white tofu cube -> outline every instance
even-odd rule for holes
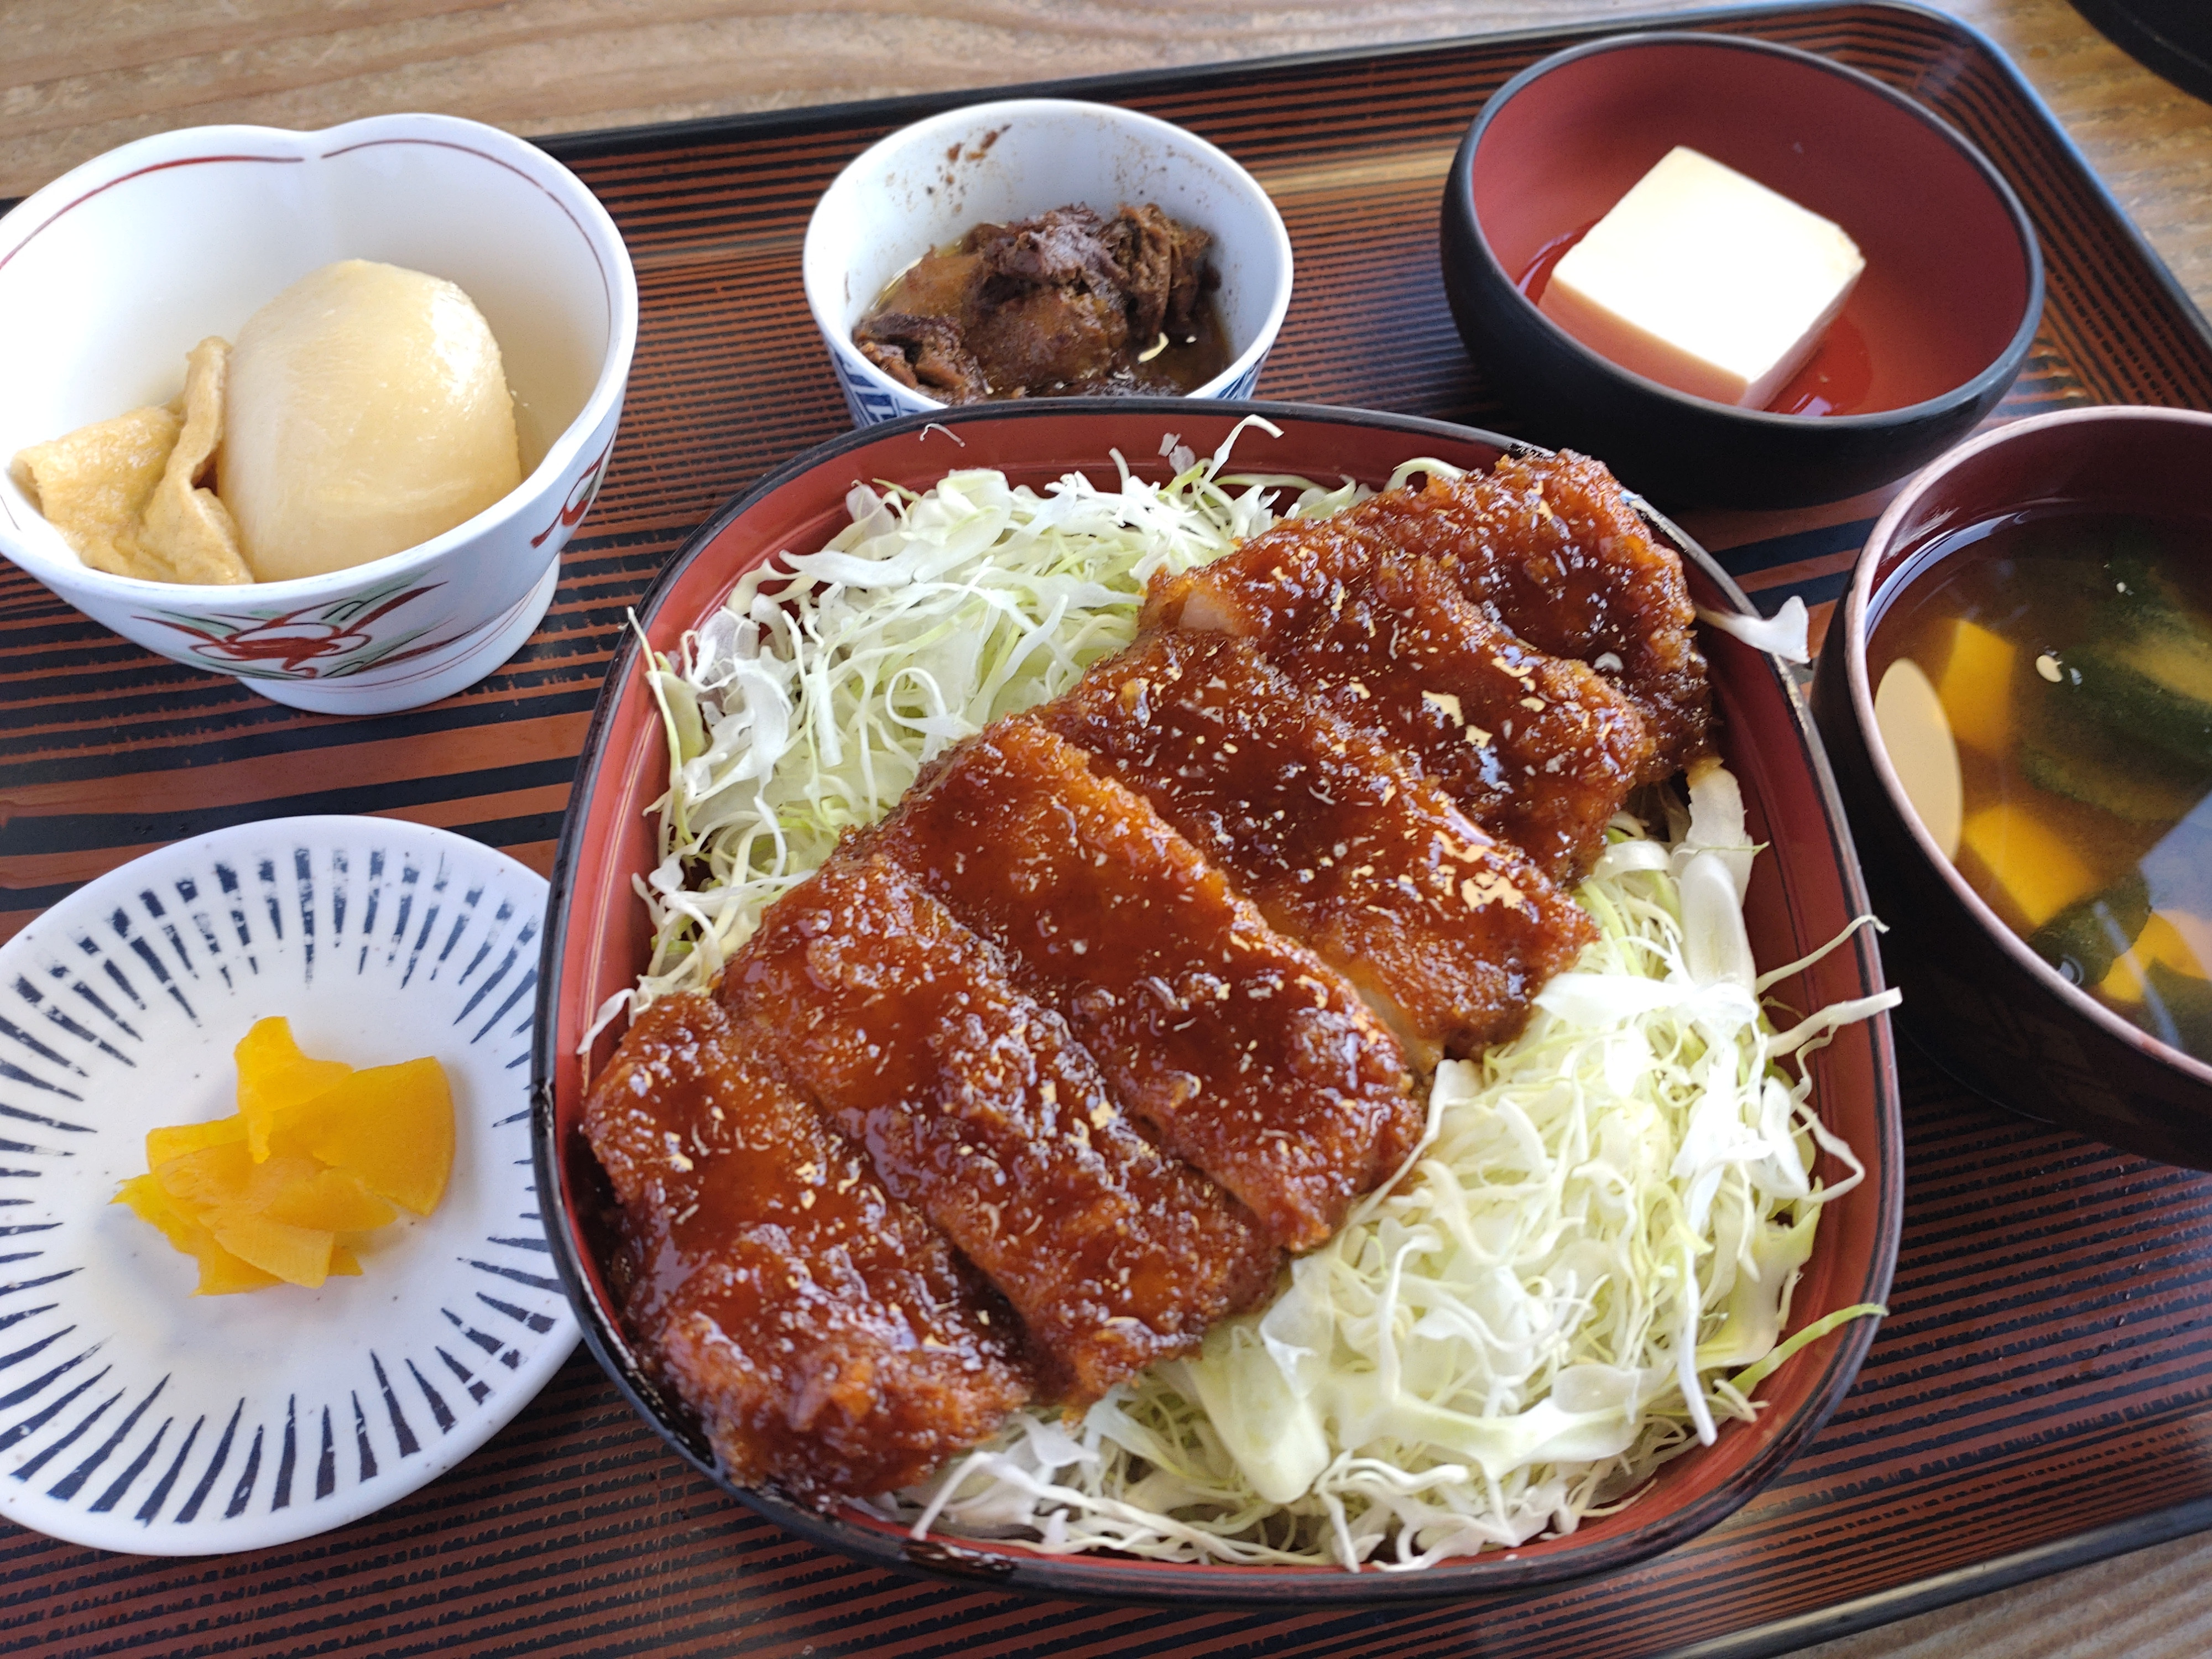
[[[1842,308],[1865,265],[1857,246],[1839,227],[1695,150],[1677,146],[1657,164],[1559,261],[1540,300],[1541,310],[1583,343],[1625,368],[1679,390],[1724,404],[1763,409],[1803,365]]]

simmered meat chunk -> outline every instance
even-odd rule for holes
[[[1212,239],[1206,230],[1176,222],[1154,203],[1131,207],[1125,204],[1100,232],[1100,240],[1110,257],[1127,304],[1131,338],[1141,350],[1164,333],[1179,339],[1191,335],[1198,326],[1198,312],[1213,277],[1206,259]]]
[[[1352,981],[1425,1066],[1441,1052],[1458,1056],[1517,1031],[1535,992],[1595,935],[1591,922],[1527,856],[1473,824],[1408,758],[1302,694],[1245,640],[1206,631],[1172,630],[1146,635],[1036,714],[1056,732],[1140,793],[1279,929],[1306,944]]]
[[[585,1129],[622,1203],[631,1271],[624,1314],[640,1344],[701,1419],[730,1478],[749,1485],[771,1480],[814,1502],[889,1490],[918,1480],[945,1459],[987,1438],[1032,1389],[1012,1311],[918,1211],[886,1193],[861,1149],[836,1131],[748,1048],[713,997],[696,994],[662,999],[634,1023],[586,1104]]]
[[[1176,577],[1156,576],[1145,612],[1147,624],[1212,629],[1252,640],[1269,661],[1301,688],[1413,757],[1477,824],[1517,845],[1556,879],[1576,877],[1601,848],[1605,828],[1648,763],[1654,745],[1644,719],[1630,701],[1585,664],[1537,652],[1467,599],[1432,561],[1387,550],[1375,538],[1343,534],[1331,520],[1291,520],[1252,539],[1225,557]]]
[[[854,330],[854,343],[864,356],[902,384],[951,404],[972,401],[988,396],[989,384],[982,368],[964,344],[957,324],[939,316],[896,312],[879,313],[864,319]]]
[[[759,931],[725,970],[720,994],[849,1138],[864,1145],[886,1189],[923,1212],[1015,1306],[1054,1396],[1080,1406],[1155,1361],[1188,1351],[1214,1320],[1250,1305],[1268,1291],[1279,1258],[1246,1210],[1199,1173],[1148,1144],[1121,1116],[1094,1063],[1059,1017],[1016,990],[999,967],[997,950],[963,927],[912,878],[882,857],[839,856],[769,908]]]
[[[870,844],[937,896],[960,921],[1001,946],[1017,986],[1065,1016],[1122,1102],[1168,1152],[1195,1165],[1250,1207],[1273,1243],[1292,1249],[1313,1248],[1334,1231],[1353,1200],[1395,1173],[1424,1127],[1398,1044],[1368,1013],[1355,990],[1315,954],[1279,934],[1139,794],[1088,769],[1084,755],[1031,718],[1017,715],[958,746],[902,803]]]
[[[1389,545],[1435,558],[1472,601],[1490,607],[1515,635],[1542,652],[1591,663],[1607,672],[1648,716],[1656,745],[1643,781],[1667,778],[1707,748],[1711,717],[1706,667],[1693,636],[1694,612],[1678,554],[1656,542],[1607,469],[1590,459],[1564,451],[1556,456],[1505,457],[1491,471],[1450,481],[1431,477],[1422,488],[1386,491],[1340,515],[1348,532],[1380,535]]]
[[[928,252],[893,283],[878,308],[855,328],[854,340],[864,356],[901,382],[953,403],[1026,396],[1188,391],[1213,377],[1227,362],[1226,341],[1202,314],[1217,278],[1207,259],[1209,234],[1175,221],[1156,204],[1124,205],[1109,219],[1081,204],[1065,205],[1017,224],[976,224],[955,247]]]

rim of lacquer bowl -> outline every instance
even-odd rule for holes
[[[1911,478],[1877,520],[1861,554],[1831,637],[1842,652],[1853,718],[1876,776],[1917,848],[1954,897],[2007,957],[2075,1013],[2112,1037],[2205,1087],[2212,1098],[2212,1065],[2164,1042],[2071,983],[2028,945],[1971,886],[1926,830],[1888,756],[1875,715],[1868,652],[1877,568],[1888,562],[1901,574],[1918,562],[1923,550],[1961,524],[1948,520],[1921,528],[1908,544],[1896,544],[1900,530],[1930,493],[1940,489],[1946,478],[1982,454],[2051,428],[2136,421],[2197,427],[2212,448],[2212,413],[2138,405],[2097,405],[2032,416],[1984,433],[1948,451]],[[1899,580],[1884,611],[1911,583]],[[2017,509],[2041,504],[2027,500],[2012,505]]]
[[[626,1399],[691,1467],[757,1511],[817,1543],[884,1568],[1038,1595],[1114,1601],[1283,1607],[1412,1602],[1585,1577],[1622,1568],[1680,1544],[1723,1519],[1770,1481],[1826,1420],[1856,1373],[1875,1334],[1873,1321],[1857,1320],[1797,1361],[1818,1367],[1776,1377],[1791,1404],[1776,1401],[1758,1424],[1724,1427],[1764,1437],[1737,1468],[1676,1509],[1638,1527],[1633,1509],[1567,1537],[1449,1561],[1418,1572],[1146,1562],[1115,1556],[1051,1556],[1021,1546],[933,1537],[923,1542],[852,1506],[827,1516],[775,1492],[738,1487],[721,1477],[698,1425],[657,1387],[632,1352],[579,1237],[580,1194],[569,1188],[556,1075],[592,1013],[565,1004],[597,988],[563,993],[570,964],[593,946],[571,926],[587,908],[578,895],[604,890],[607,859],[635,801],[623,793],[643,746],[614,751],[617,739],[658,729],[637,684],[638,633],[626,630],[594,712],[555,861],[538,990],[540,1012],[533,1060],[534,1152],[554,1256],[590,1348]],[[716,511],[672,557],[635,610],[648,637],[667,625],[662,611],[726,531],[779,492],[852,452],[937,430],[953,438],[993,422],[1091,415],[1157,419],[1170,430],[1258,416],[1285,428],[1354,427],[1404,435],[1407,455],[1448,455],[1452,446],[1528,455],[1547,452],[1497,434],[1421,418],[1311,404],[1133,398],[988,405],[905,418],[850,432],[802,453]],[[1889,1024],[1880,1018],[1866,1026],[1875,1145],[1857,1148],[1869,1169],[1874,1221],[1863,1254],[1834,1272],[1843,1284],[1826,1300],[1838,1307],[1886,1299],[1902,1218],[1901,1126]],[[1706,645],[1757,663],[1782,705],[1804,775],[1820,802],[1841,901],[1851,915],[1868,907],[1840,799],[1802,696],[1778,659],[1716,634]],[[1646,515],[1729,607],[1754,611],[1740,589],[1696,543],[1646,506]],[[1876,946],[1863,928],[1841,950],[1858,995],[1883,984]],[[707,594],[702,617],[757,558],[746,554],[687,594],[687,605]],[[948,445],[945,468],[992,464],[996,458]]]
[[[1847,432],[1904,425],[1968,405],[2014,380],[2039,327],[2044,307],[2045,270],[2034,228],[2014,191],[1980,150],[1956,129],[1914,100],[1862,70],[1805,49],[1748,37],[1675,29],[1613,35],[1565,49],[1531,65],[1507,82],[1487,100],[1455,155],[1447,186],[1454,208],[1465,210],[1487,280],[1508,290],[1553,339],[1597,371],[1620,378],[1638,392],[1703,414],[1725,416],[1761,428]],[[1562,328],[1521,291],[1516,276],[1502,266],[1485,228],[1473,191],[1473,165],[1490,125],[1510,100],[1532,83],[1572,63],[1613,52],[1645,49],[1656,45],[1751,52],[1785,59],[1844,79],[1911,115],[1949,143],[1974,168],[2007,212],[2023,255],[2027,277],[2021,317],[2004,348],[1974,376],[1936,396],[1911,404],[1846,415],[1798,415],[1747,409],[1698,397],[1638,374],[1589,347]]]

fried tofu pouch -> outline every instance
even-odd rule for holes
[[[188,354],[185,390],[169,407],[146,406],[18,452],[10,469],[19,485],[89,568],[140,580],[193,585],[236,585],[252,580],[232,517],[211,489],[222,430],[230,347],[220,337],[209,337]]]

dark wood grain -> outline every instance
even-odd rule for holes
[[[1715,1653],[1774,1652],[1807,1638],[1823,1608],[1868,1620],[1961,1587],[1976,1570],[2025,1571],[2212,1522],[2212,1177],[2148,1164],[1982,1106],[1906,1055],[1907,1221],[1892,1311],[1854,1393],[1807,1455],[1722,1529],[1640,1570],[1595,1584],[1390,1616],[1166,1613],[1029,1601],[880,1576],[795,1541],[691,1478],[581,1357],[492,1444],[403,1505],[306,1544],[203,1563],[117,1557],[0,1530],[0,1652],[536,1652],[753,1654],[1647,1656],[1716,1643]],[[625,609],[692,526],[749,480],[846,422],[799,295],[799,242],[815,198],[843,161],[915,108],[840,109],[557,144],[607,203],[636,255],[644,313],[630,398],[608,484],[565,559],[555,608],[522,654],[481,687],[418,714],[343,722],[276,708],[229,683],[157,661],[77,617],[12,568],[0,578],[0,930],[144,848],[228,822],[308,811],[376,811],[449,826],[544,866],[592,701]],[[1512,429],[1449,326],[1436,265],[1436,204],[1451,150],[1486,93],[1565,36],[1177,74],[1104,92],[1219,142],[1259,174],[1283,208],[1298,258],[1298,292],[1261,394],[1385,407]],[[1923,98],[1986,148],[2036,216],[2051,272],[2045,331],[2004,414],[2096,398],[2212,406],[2212,343],[2001,60],[1935,16],[1865,4],[1765,15],[1735,26],[1835,54]],[[1701,514],[1692,526],[1769,605],[1786,592],[1832,600],[1880,502],[1875,496],[1796,515]]]

